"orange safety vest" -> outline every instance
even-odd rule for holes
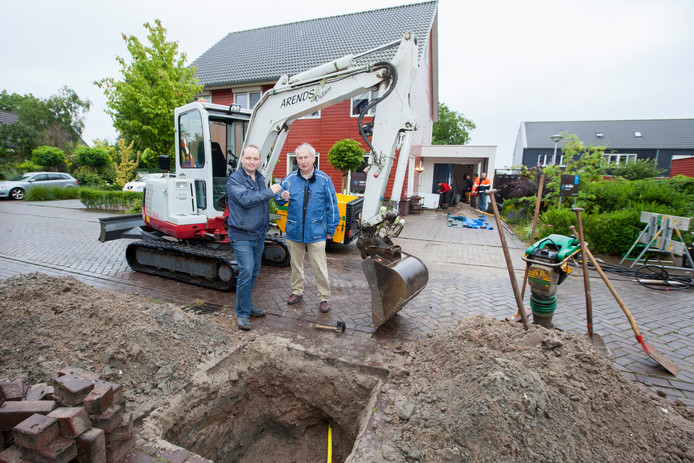
[[[480,184],[483,186],[489,187],[491,186],[491,182],[488,177],[480,181],[481,177],[477,177],[473,185],[472,192],[473,196],[478,196],[478,192],[477,191]],[[488,187],[484,190],[489,189]]]

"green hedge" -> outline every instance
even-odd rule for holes
[[[577,206],[586,209],[582,215],[585,238],[595,253],[614,255],[624,255],[638,237],[646,224],[640,222],[640,215],[642,211],[688,217],[694,215],[694,178],[680,176],[670,179],[647,179],[632,181],[621,179],[582,184]],[[567,199],[562,208],[553,208],[545,211],[541,216],[537,236],[538,240],[553,233],[571,235],[570,225],[576,226],[576,215],[571,209],[571,200]],[[691,233],[684,233],[685,242],[690,243],[692,239]]]
[[[124,211],[136,213],[141,210],[143,194],[139,192],[107,191],[85,188],[81,188],[79,192],[79,199],[88,209],[92,209],[116,211]]]
[[[28,201],[49,201],[54,200],[77,199],[79,194],[79,188],[75,187],[60,187],[52,186],[36,185],[25,192],[24,199]]]

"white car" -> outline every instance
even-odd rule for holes
[[[164,174],[158,173],[154,173],[150,174],[141,174],[134,180],[125,184],[121,191],[143,192],[146,184],[147,179],[160,177]]]

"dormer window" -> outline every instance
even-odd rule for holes
[[[634,131],[634,136],[637,138],[639,138],[643,136],[641,131]]]

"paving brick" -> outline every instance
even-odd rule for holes
[[[63,404],[69,406],[74,406],[81,405],[84,399],[94,387],[94,383],[78,375],[73,374],[69,374],[56,378],[54,384],[54,388],[57,399]]]
[[[103,430],[98,428],[92,428],[82,434],[77,438],[78,450],[78,463],[106,463],[106,449],[105,434]]]
[[[30,401],[43,400],[51,400],[46,398],[49,391],[49,387],[47,383],[40,383],[35,385],[30,386],[26,394],[26,400]]]
[[[111,442],[106,444],[106,463],[116,463],[120,462],[127,453],[133,448],[133,442],[132,438],[127,440]]]
[[[24,460],[21,449],[15,446],[11,446],[0,452],[0,463],[27,463],[30,461],[25,459]]]
[[[88,370],[73,366],[66,366],[59,371],[59,376],[72,375],[76,375],[93,382],[101,378],[100,374]]]
[[[113,396],[112,398],[112,402],[117,404],[122,402],[124,398],[124,389],[121,384],[106,381],[102,380],[94,380],[95,387],[98,386],[105,385],[111,387]]]
[[[51,412],[57,406],[54,401],[44,401],[6,401],[0,408],[0,431],[11,431],[17,425],[34,414],[40,414],[45,415]]]
[[[37,450],[42,448],[59,436],[60,432],[58,422],[55,418],[51,418],[46,415],[35,414],[23,421],[13,428],[13,433],[15,445],[28,449]]]
[[[89,393],[84,400],[84,406],[89,414],[101,414],[113,404],[113,390],[112,386],[105,384],[95,384],[94,388]]]
[[[25,390],[24,386],[22,382],[0,382],[0,404],[6,401],[18,401],[23,399]]]
[[[84,407],[61,407],[54,410],[48,414],[49,417],[57,419],[60,427],[60,433],[64,436],[73,438],[80,435],[92,427],[88,414]]]
[[[133,417],[132,413],[124,413],[118,426],[110,432],[106,434],[105,438],[107,443],[118,441],[126,440],[132,438],[133,421]]]
[[[45,447],[37,451],[31,451],[30,454],[32,459],[37,463],[68,463],[76,457],[78,452],[75,440],[60,436]]]
[[[110,407],[102,414],[92,415],[89,417],[93,426],[104,430],[105,433],[111,433],[120,423],[125,410],[123,405],[115,404]]]

